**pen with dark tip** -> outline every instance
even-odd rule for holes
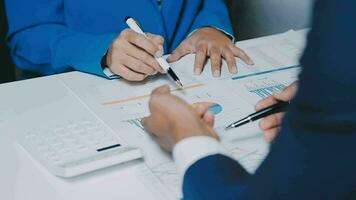
[[[290,103],[291,102],[278,101],[277,103],[261,110],[249,115],[246,117],[242,119],[231,124],[225,128],[226,130],[238,127],[243,125],[257,120],[276,113],[286,111],[288,106]]]
[[[179,87],[183,88],[183,84],[182,83],[176,74],[172,69],[166,60],[162,57],[158,58],[155,58],[160,65],[171,77]],[[137,33],[141,34],[147,37],[143,30],[139,25],[133,18],[128,16],[128,17],[124,18],[126,23],[130,28],[131,29]]]

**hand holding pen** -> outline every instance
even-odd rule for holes
[[[265,99],[264,99],[257,103],[256,108],[257,113],[251,114],[257,119],[264,118],[260,122],[259,126],[264,132],[265,139],[268,141],[272,141],[277,135],[280,128],[280,125],[284,115],[284,111],[287,109],[289,102],[294,96],[296,92],[298,86],[296,81],[289,86],[284,89],[281,93],[276,93]],[[275,105],[280,102],[279,106]],[[239,125],[243,122],[240,120]],[[246,116],[245,120],[250,121],[246,119],[248,118]],[[267,116],[264,114],[269,113]],[[265,112],[260,112],[263,111]]]
[[[183,87],[183,85],[179,78],[173,70],[168,63],[162,56],[162,54],[160,55],[156,55],[155,58],[156,60],[165,72],[169,73],[168,74],[179,87]],[[125,21],[130,28],[131,29],[137,33],[144,36],[144,37],[148,37],[140,26],[138,22],[131,17],[129,17],[129,16],[125,18]]]
[[[163,53],[163,48],[164,38],[158,35],[147,33],[146,32],[146,36],[141,35],[130,29],[124,29],[119,35],[112,43],[103,61],[110,69],[113,73],[118,75],[127,80],[132,81],[140,81],[144,80],[148,76],[156,74],[157,72],[164,73],[164,71],[154,57],[161,57]]]

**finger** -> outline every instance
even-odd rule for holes
[[[295,82],[293,83],[287,87],[281,92],[277,93],[274,93],[273,96],[277,99],[283,101],[290,101],[295,95],[297,90],[298,84],[297,86],[297,82]]]
[[[162,36],[149,33],[146,33],[146,36],[154,43],[158,46],[163,46],[164,42],[164,38]]]
[[[146,33],[147,38],[151,40],[153,43],[157,45],[160,52],[162,52],[162,56],[164,52],[163,46],[164,42],[164,38],[163,37],[159,35],[155,35],[150,33]],[[160,72],[163,73],[164,73],[164,71],[162,68]]]
[[[222,52],[222,55],[225,59],[230,73],[232,73],[236,74],[238,71],[236,64],[236,60],[233,53],[232,52],[232,51],[227,49]]]
[[[208,110],[208,107],[200,104],[199,103],[196,107],[196,109],[195,109],[198,114],[202,119],[204,115]]]
[[[135,58],[125,54],[124,54],[122,55],[121,56],[121,60],[122,64],[126,66],[132,70],[136,72],[138,72],[146,75],[150,75],[154,73],[155,71],[155,70],[146,64],[139,60]]]
[[[170,92],[170,87],[168,85],[165,85],[161,86],[157,88],[152,91],[152,95],[156,95],[169,94]]]
[[[258,111],[263,109],[267,107],[277,103],[277,99],[276,99],[272,96],[270,96],[258,102],[255,106],[255,110]]]
[[[148,117],[141,119],[141,123],[145,128],[148,132],[154,133],[158,133],[159,127],[160,129],[159,124],[156,123],[162,121],[160,116],[161,110],[161,105],[162,101],[161,100],[160,95],[168,94],[170,93],[170,89],[168,85],[164,85],[154,89],[151,94],[151,97],[149,101],[149,109],[151,113],[152,114]]]
[[[202,72],[206,61],[207,53],[207,49],[206,45],[202,45],[204,44],[200,45],[197,48],[195,59],[194,70],[194,74],[198,75]]]
[[[280,126],[282,120],[284,115],[284,113],[275,113],[277,114],[270,115],[266,117],[261,120],[259,125],[262,130],[266,130],[275,127]]]
[[[209,111],[205,112],[205,113],[203,117],[203,121],[209,125],[211,127],[215,126],[214,125],[214,121],[215,119],[213,113]]]
[[[123,45],[124,50],[126,53],[128,55],[135,58],[143,62],[152,68],[156,71],[159,71],[160,73],[164,73],[164,71],[154,57],[145,51],[140,49],[133,45],[127,42],[127,44]]]
[[[125,66],[123,65],[112,65],[114,66],[110,66],[110,70],[114,73],[121,76],[122,77],[126,80],[131,81],[141,81],[145,79],[147,77],[144,74],[138,73],[131,70]]]
[[[219,48],[213,47],[214,48],[210,49],[210,57],[211,63],[212,73],[214,77],[219,77],[221,72],[221,52]]]
[[[145,130],[149,133],[156,137],[155,133],[156,133],[155,129],[156,131],[154,120],[152,116],[148,116],[150,117],[146,117],[142,118],[141,123]]]
[[[121,35],[125,38],[131,43],[138,47],[139,47],[147,52],[153,56],[157,57],[161,57],[163,53],[164,52],[160,51],[158,46],[156,45],[143,35],[135,32],[131,30],[124,30],[126,31],[122,31]]]
[[[230,47],[230,48],[234,55],[238,57],[246,63],[246,64],[250,65],[254,65],[254,63],[250,57],[241,49],[237,47],[233,44]]]
[[[173,52],[168,58],[168,62],[174,62],[178,60],[182,57],[190,53],[191,52],[190,47],[188,40],[186,40],[182,42]]]
[[[278,134],[278,133],[280,130],[280,128],[278,127],[274,128],[273,128],[265,131],[264,133],[264,137],[266,141],[270,142],[274,140]]]

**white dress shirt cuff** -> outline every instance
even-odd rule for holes
[[[211,137],[205,136],[193,136],[195,137],[190,137],[182,140],[175,145],[173,149],[173,157],[180,173],[181,173],[183,177],[187,169],[193,164],[199,160],[205,157],[212,155],[219,154],[228,155],[227,151],[219,142],[219,141]]]
[[[119,76],[115,74],[107,67],[103,69],[103,73],[110,79],[117,79],[121,76]]]

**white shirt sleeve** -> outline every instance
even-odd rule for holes
[[[103,73],[110,79],[117,79],[121,76],[119,76],[115,74],[107,67],[103,69]]]
[[[187,169],[193,164],[199,160],[205,157],[216,154],[221,154],[229,156],[227,150],[221,145],[219,141],[211,137],[205,136],[193,136],[195,137],[190,137],[182,140],[175,145],[173,149],[173,158],[177,166],[180,173],[183,177]]]

